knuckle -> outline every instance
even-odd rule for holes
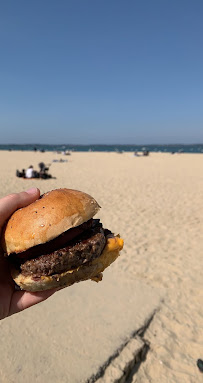
[[[18,195],[17,193],[11,193],[13,194],[9,194],[6,198],[11,201],[13,201],[17,199]]]

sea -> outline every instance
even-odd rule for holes
[[[0,150],[13,151],[39,151],[44,152],[48,151],[55,152],[69,151],[82,152],[116,152],[120,153],[127,152],[139,152],[144,151],[155,152],[178,153],[203,153],[203,144],[184,144],[158,145],[135,145],[137,144],[129,145],[101,145],[97,144],[87,145],[80,145],[64,144],[59,145],[37,144],[0,144]]]

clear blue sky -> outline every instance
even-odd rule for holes
[[[6,0],[0,4],[0,126],[1,132],[0,143],[79,143],[83,144],[100,143],[140,144],[145,143],[199,143],[203,141],[203,0],[90,0]]]

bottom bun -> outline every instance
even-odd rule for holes
[[[81,266],[76,269],[70,270],[60,274],[56,274],[51,276],[43,276],[35,278],[31,276],[25,276],[21,273],[15,269],[11,270],[12,277],[21,290],[31,291],[33,292],[46,290],[54,288],[63,288],[71,285],[78,282],[85,280],[91,279],[97,282],[102,279],[102,273],[110,264],[114,262],[119,255],[119,251],[123,249],[123,240],[119,236],[115,236],[117,237],[108,238],[107,243],[101,255],[97,258],[85,265]]]

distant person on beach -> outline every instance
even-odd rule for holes
[[[30,167],[25,171],[25,178],[34,178],[35,176],[35,172],[32,165],[28,166]]]
[[[56,289],[48,290],[32,293],[24,291],[17,291],[14,283],[10,275],[10,270],[1,250],[0,255],[0,319],[3,319],[13,314],[17,313],[21,311],[45,300],[53,294],[55,293]],[[26,206],[30,204],[36,200],[40,198],[40,190],[36,188],[32,188],[25,191],[18,193],[11,194],[1,199],[0,200],[0,236],[3,227],[5,223],[15,210]]]
[[[39,173],[39,177],[43,179],[51,178],[53,177],[49,174],[48,173],[49,168],[47,167],[46,166],[43,162],[40,162],[38,165],[40,169]]]
[[[44,171],[46,166],[45,166],[44,162],[40,162],[38,165],[40,169],[40,172],[43,172]]]
[[[49,168],[45,166],[44,162],[38,164],[40,171],[39,172],[35,170],[34,170],[32,165],[30,165],[28,169],[27,168],[26,172],[24,168],[22,171],[21,173],[19,170],[16,170],[16,176],[18,177],[30,179],[34,178],[47,179],[52,178],[52,175],[48,173]]]
[[[16,170],[16,176],[18,177],[25,178],[25,169],[22,169],[21,173],[19,170]]]

